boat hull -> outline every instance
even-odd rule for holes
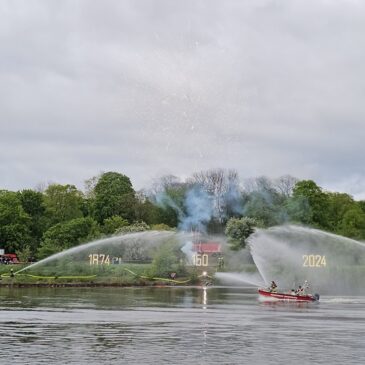
[[[263,289],[259,289],[258,292],[263,299],[269,299],[285,301],[300,302],[315,302],[319,300],[319,295],[309,295],[311,294],[305,295],[299,295],[284,293],[277,293],[268,291]]]

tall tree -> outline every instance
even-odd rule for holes
[[[150,199],[146,197],[145,199],[138,199],[136,207],[136,220],[145,222],[149,225],[161,224],[165,224],[171,227],[177,227],[178,221],[178,217],[176,211],[169,207],[170,206],[162,207],[152,203]]]
[[[44,195],[40,192],[29,189],[27,189],[17,192],[22,206],[25,212],[29,215],[30,219],[30,223],[29,227],[30,231],[31,239],[29,248],[32,254],[34,254],[39,244],[46,227],[45,215]]]
[[[298,181],[298,179],[292,176],[288,175],[284,175],[274,180],[274,186],[277,191],[282,195],[287,198],[288,198],[292,195],[294,187]]]
[[[163,219],[161,222],[168,224],[170,226],[177,226],[178,222],[186,215],[185,206],[185,198],[187,191],[192,187],[190,183],[183,182],[173,175],[167,175],[155,180],[153,185],[147,194],[147,199],[152,203],[156,205],[159,209],[152,211],[151,218],[153,219]],[[158,222],[155,221],[151,223],[154,224]]]
[[[0,193],[0,248],[3,248],[7,252],[14,252],[30,244],[31,240],[30,230],[29,228],[31,220],[29,215],[24,211],[18,193],[2,190]]]
[[[365,200],[361,200],[357,202],[357,204],[364,213],[365,213]]]
[[[255,227],[259,226],[260,222],[254,218],[248,217],[244,217],[240,219],[236,218],[232,218],[228,221],[226,226],[225,233],[228,237],[228,241],[230,244],[230,248],[235,251],[245,248],[248,237],[255,231]]]
[[[65,222],[72,219],[79,218],[83,216],[82,210],[83,201],[83,197],[82,192],[77,189],[74,185],[68,185],[53,184],[48,186],[44,193],[44,202],[47,216],[49,220],[49,226],[62,222]]]
[[[129,222],[125,219],[119,216],[112,216],[114,217],[106,218],[104,221],[102,228],[102,232],[105,234],[109,235],[114,234],[117,230],[121,228],[129,225]]]
[[[328,229],[328,197],[316,183],[312,180],[303,180],[298,182],[295,186],[293,190],[293,199],[307,199],[310,209],[310,215],[308,223],[323,229]]]
[[[266,226],[273,226],[282,223],[287,219],[286,215],[285,204],[287,197],[276,189],[275,185],[272,180],[264,176],[253,179],[245,180],[244,203],[244,207],[243,214],[246,216],[254,217],[262,222]]]
[[[90,216],[85,218],[78,218],[70,220],[66,222],[59,223],[53,226],[46,231],[43,237],[42,242],[38,250],[37,257],[41,259],[66,249],[70,248],[98,237],[99,235],[98,224]]]
[[[294,197],[291,197],[286,201],[285,206],[289,221],[296,223],[299,223],[308,225],[312,225],[312,210],[309,204],[307,197],[299,195]]]
[[[136,201],[135,192],[132,186],[130,179],[126,176],[116,172],[109,172],[102,174],[95,187],[94,190],[95,201],[94,206],[94,215],[97,221],[101,224],[106,218],[110,218],[114,216],[120,216],[125,219],[126,219],[131,223],[135,218],[135,213]]]
[[[213,214],[213,218],[221,224],[225,222],[229,217],[230,214],[235,214],[242,213],[241,194],[239,186],[239,180],[237,171],[232,169],[228,170],[222,169],[210,169],[210,170],[194,173],[190,181],[194,185],[198,185],[207,193],[212,197],[214,210]]]
[[[345,236],[356,239],[365,239],[365,214],[359,207],[355,205],[354,207],[350,209],[344,214],[341,222],[339,228],[339,233]]]
[[[346,212],[351,209],[355,207],[356,203],[350,195],[342,193],[332,192],[327,192],[328,206],[327,213],[328,221],[328,225],[329,229],[333,232],[339,232],[341,223]]]
[[[177,188],[177,187],[181,186],[182,183],[179,178],[173,175],[165,175],[158,178],[154,179],[151,187],[149,190],[146,195],[149,197],[155,197],[159,195],[159,194],[163,194],[166,190],[171,189]]]

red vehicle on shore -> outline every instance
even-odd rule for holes
[[[304,302],[315,302],[319,301],[319,294],[296,294],[286,293],[274,292],[267,289],[259,289],[258,292],[261,297],[265,300],[278,300],[283,301]]]
[[[18,259],[17,255],[15,254],[7,253],[9,254],[1,254],[0,257],[0,264],[18,264],[21,262]]]

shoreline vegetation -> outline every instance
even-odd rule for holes
[[[131,277],[127,279],[120,277],[107,277],[87,276],[83,277],[61,276],[59,277],[55,276],[21,275],[16,275],[12,276],[7,274],[2,274],[0,282],[0,287],[7,287],[11,286],[16,287],[29,287],[33,286],[38,287],[108,287],[112,286],[117,287],[144,286],[175,286],[200,285],[200,280],[196,278],[185,277],[180,280],[173,280],[162,278],[150,278],[152,279],[137,277]]]
[[[50,184],[40,191],[29,189],[15,192],[0,189],[0,286],[117,286],[196,285],[213,282],[215,270],[226,271],[252,272],[258,270],[244,254],[241,258],[238,253],[246,248],[247,239],[258,228],[264,229],[285,224],[297,224],[361,241],[365,239],[365,200],[357,201],[349,194],[325,191],[312,180],[299,180],[290,176],[283,176],[277,179],[262,177],[247,180],[244,185],[235,170],[214,169],[197,173],[183,181],[173,176],[166,176],[160,179],[151,188],[136,192],[129,178],[117,172],[107,172],[89,179],[84,192],[71,185]],[[182,248],[189,244],[202,243],[199,234],[208,241],[222,240],[225,246],[221,256],[213,256],[208,265],[208,255],[194,250],[194,260],[188,260]],[[10,262],[42,262],[42,265],[9,264],[9,254],[16,256],[16,260]],[[179,237],[179,232],[195,233],[195,237]],[[88,243],[106,241],[105,246],[91,245],[89,250]],[[208,277],[202,275],[207,270]]]
[[[68,275],[60,275],[56,273],[49,272],[47,273],[43,267],[43,273],[27,273],[26,270],[22,271],[26,266],[16,265],[9,265],[12,267],[0,268],[0,287],[96,287],[124,287],[139,286],[143,287],[148,286],[177,286],[200,285],[211,285],[214,280],[213,274],[200,274],[195,270],[191,270],[184,275],[173,279],[170,277],[155,277],[151,275],[146,275],[151,265],[134,265],[132,269],[124,266],[114,270],[114,268],[100,267],[92,274],[75,273],[82,270],[82,265],[76,265],[74,271]]]
[[[177,286],[183,287],[184,286],[199,286],[206,285],[205,281],[187,279],[182,281],[176,282],[164,280],[135,280],[130,282],[118,280],[118,278],[110,278],[110,282],[106,280],[102,281],[81,279],[73,281],[67,281],[57,278],[46,278],[34,280],[20,280],[15,276],[14,278],[2,276],[0,283],[0,287],[15,287],[19,288],[26,287],[159,287],[164,286],[168,287]]]
[[[201,267],[187,266],[175,271],[155,272],[152,264],[99,265],[95,267],[84,263],[74,263],[71,268],[68,267],[61,271],[60,267],[48,266],[36,267],[32,268],[28,265],[16,264],[18,265],[0,265],[0,287],[104,287],[133,287],[182,286],[207,286],[216,284],[217,280],[215,276],[216,272],[226,272],[225,268],[208,267],[203,270]],[[244,264],[239,267],[241,271],[249,273],[255,272],[257,269],[254,264]]]
[[[272,179],[263,176],[251,179],[241,180],[236,170],[218,169],[196,172],[190,177],[183,180],[171,175],[159,178],[149,187],[140,191],[135,191],[129,177],[117,172],[105,172],[86,181],[84,192],[69,184],[63,185],[56,183],[49,184],[38,190],[26,189],[19,191],[0,190],[0,255],[9,254],[16,254],[20,262],[38,261],[58,253],[85,243],[120,234],[145,231],[164,231],[205,232],[209,235],[224,235],[227,229],[234,238],[240,230],[228,224],[232,219],[253,219],[256,227],[267,228],[284,224],[299,224],[361,241],[365,239],[365,200],[355,200],[350,194],[326,191],[311,180],[299,180],[294,177],[287,175]],[[241,243],[237,240],[238,244],[232,247],[236,250],[242,249]]]

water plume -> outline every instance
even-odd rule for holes
[[[264,281],[259,273],[246,273],[242,272],[238,273],[234,272],[217,272],[215,276],[221,283],[226,284],[232,285],[233,284],[241,284],[239,285],[246,284],[256,287],[261,287],[265,285]]]
[[[317,291],[321,293],[340,294],[365,294],[365,245],[361,242],[315,229],[298,226],[286,225],[259,230],[252,235],[249,240],[249,247],[256,266],[266,284],[274,279],[280,287],[289,288],[300,285],[307,279],[312,284],[312,291]]]
[[[97,255],[97,266],[102,266],[101,260],[109,259],[108,263],[143,262],[151,260],[159,246],[167,242],[173,243],[177,248],[182,246],[189,236],[182,233],[178,233],[170,231],[147,231],[134,233],[123,234],[102,239],[83,244],[55,254],[28,266],[14,273],[19,274],[26,270],[29,271],[33,269],[44,269],[59,274],[64,274],[72,270],[75,265],[81,264],[82,269],[92,271],[92,263],[93,255]]]

